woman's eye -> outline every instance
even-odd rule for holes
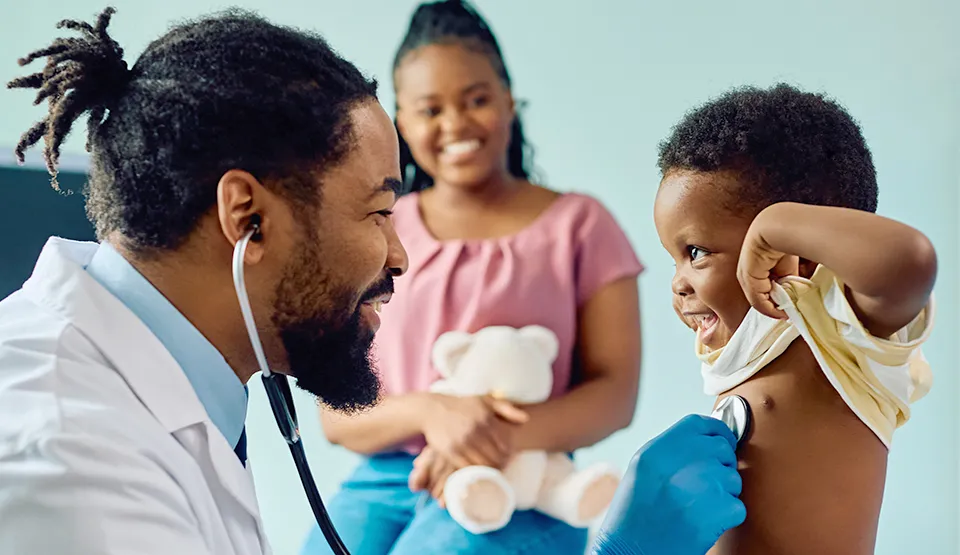
[[[474,97],[470,102],[471,106],[476,107],[481,107],[487,105],[489,102],[489,100],[486,96]]]

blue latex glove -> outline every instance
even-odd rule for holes
[[[746,517],[746,509],[739,499],[742,483],[737,467],[735,436],[723,422],[710,416],[689,415],[642,447],[634,457],[620,485],[591,551],[594,555],[704,555],[726,530],[740,525]]]

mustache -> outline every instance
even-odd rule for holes
[[[360,303],[385,295],[392,295],[394,292],[394,284],[393,275],[387,274],[382,279],[368,289],[361,298]]]

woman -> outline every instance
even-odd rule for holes
[[[439,501],[446,476],[470,463],[502,467],[513,453],[526,449],[571,452],[602,440],[632,422],[638,391],[640,359],[640,324],[637,282],[642,266],[615,220],[596,200],[580,194],[561,194],[529,182],[529,157],[510,88],[510,79],[495,37],[479,15],[460,1],[419,5],[394,62],[398,130],[401,137],[401,165],[412,193],[399,199],[392,220],[410,258],[409,274],[397,280],[394,300],[384,308],[375,350],[385,389],[383,403],[367,413],[346,416],[323,410],[320,417],[328,440],[367,457],[331,502],[330,512],[350,551],[360,555],[454,553],[584,553],[588,533],[533,511],[517,512],[505,528],[485,535],[470,535],[451,519]],[[432,345],[440,334],[453,330],[472,332],[489,325],[525,326],[535,323],[552,329],[561,341],[551,399],[539,405],[517,407],[487,398],[456,398],[426,392],[438,375],[429,362]],[[317,528],[303,551],[311,555],[330,552]]]

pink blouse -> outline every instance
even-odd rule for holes
[[[373,348],[387,396],[426,390],[439,376],[431,362],[432,344],[442,333],[453,330],[473,332],[490,325],[523,326],[537,324],[551,329],[559,338],[560,350],[554,365],[553,397],[564,394],[570,386],[579,308],[604,286],[619,279],[639,276],[644,269],[625,234],[608,211],[598,201],[586,195],[569,193],[559,196],[535,221],[514,235],[490,239],[438,241],[431,235],[420,216],[418,194],[410,194],[399,199],[393,214],[394,226],[409,255],[409,272],[396,280],[393,300],[382,308],[381,323]],[[424,444],[421,438],[402,447],[417,454]]]

